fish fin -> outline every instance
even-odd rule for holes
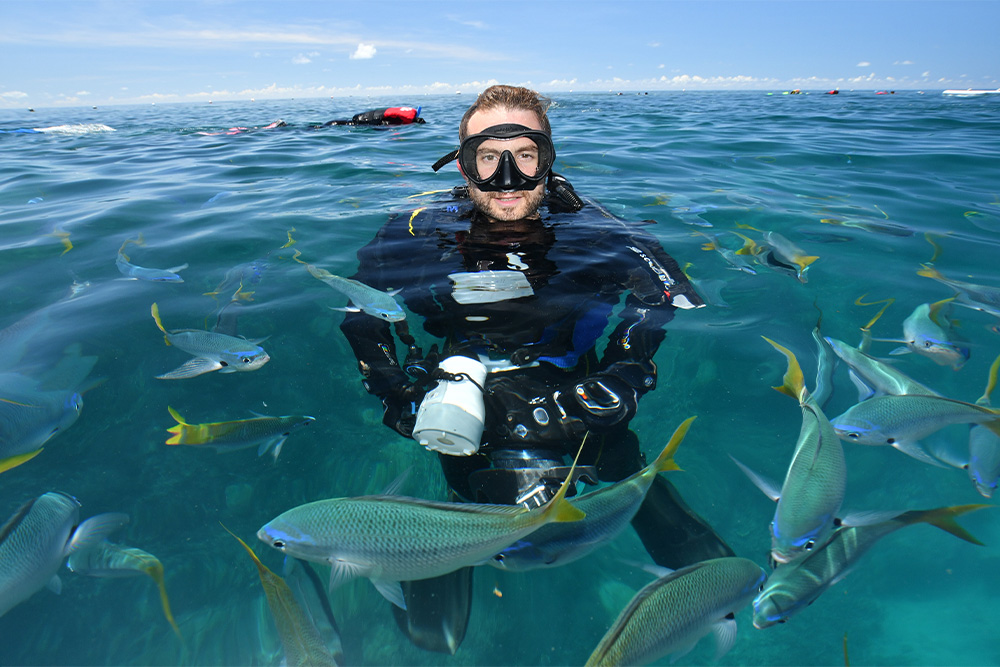
[[[731,455],[730,458],[735,462],[754,485],[773,501],[778,501],[780,497],[780,488],[772,481],[765,478],[758,474]]]
[[[288,436],[286,435],[281,435],[264,442],[259,446],[257,454],[260,457],[269,450],[273,448],[273,458],[276,463],[282,447]]]
[[[996,435],[1000,438],[1000,419],[983,423],[982,425],[987,428]]]
[[[696,416],[691,416],[679,425],[662,451],[654,461],[651,467],[656,473],[667,471],[680,471],[681,469],[674,460],[674,456],[681,443],[684,439],[691,424],[696,418]]]
[[[849,513],[839,519],[840,526],[845,527],[858,527],[869,526],[885,522],[900,516],[904,512],[889,510],[870,510]]]
[[[167,407],[168,411],[171,416],[177,421],[179,425],[188,426],[189,424],[185,422],[183,417],[174,409],[170,406]]]
[[[405,611],[407,609],[402,589],[400,582],[377,579],[371,579],[372,583],[380,594],[388,601]]]
[[[949,323],[945,310],[950,303],[954,301],[957,297],[953,296],[929,304],[928,311],[928,316],[933,322],[939,326],[947,326]]]
[[[412,470],[412,465],[402,472],[392,481],[386,486],[381,495],[400,495],[400,491],[407,480]]]
[[[363,574],[365,569],[362,565],[333,557],[328,561],[331,567],[329,586],[330,593],[339,586]]]
[[[908,354],[912,352],[910,348],[904,345],[896,348],[888,353],[892,356],[896,356]],[[891,342],[889,341],[882,341],[885,342]],[[898,342],[896,341],[890,341],[893,342]]]
[[[987,504],[971,504],[969,505],[952,506],[923,511],[911,511],[900,515],[899,520],[909,524],[921,522],[930,524],[961,539],[982,546],[986,546],[956,522],[955,517],[974,511],[995,506]]]
[[[1000,356],[999,354],[993,362],[988,373],[988,380],[983,395],[977,400],[976,404],[983,406],[988,406],[990,401],[990,395],[995,388],[997,381],[998,370],[1000,370]]]
[[[676,570],[653,563],[634,561],[623,559],[622,563],[642,570],[650,574],[655,577],[660,578],[668,576],[674,573]]]
[[[721,660],[722,657],[729,652],[735,643],[737,632],[737,625],[735,619],[728,616],[712,625],[712,631],[715,637],[716,645],[715,661]]]
[[[858,392],[858,401],[859,403],[872,397],[875,395],[875,391],[866,383],[851,369],[849,372],[849,377],[854,385]]]
[[[151,307],[151,313],[153,318],[156,325],[164,334],[168,333],[164,327],[161,320],[157,303],[154,302]],[[169,346],[169,340],[168,343]]]
[[[920,461],[939,468],[947,468],[948,466],[927,453],[919,443],[910,441],[902,441],[898,440],[892,444],[892,447]]]
[[[354,313],[358,312],[362,312],[360,308],[354,307],[353,306],[337,307],[327,306],[331,310],[345,312]]]
[[[45,586],[56,595],[60,595],[62,590],[62,582],[58,574],[54,574]]]
[[[164,615],[176,635],[180,640],[186,647],[186,641],[181,633],[172,613],[170,604],[165,585],[164,574],[164,569],[162,563],[154,557],[153,563],[142,569],[154,582],[157,586]]]
[[[6,458],[7,459],[0,459],[0,473],[1,473],[14,468],[28,461],[36,456],[41,452],[43,448],[40,448],[34,451]]]
[[[185,269],[189,267],[189,263],[184,263],[184,264],[166,269],[168,272],[175,273]],[[182,280],[178,282],[184,282]]]
[[[189,378],[221,369],[228,370],[220,362],[202,357],[195,357],[173,371],[155,377],[159,379],[172,380]]]
[[[549,522],[570,522],[582,520],[587,515],[566,499],[566,494],[570,485],[573,484],[575,467],[589,434],[589,430],[585,435],[568,474],[556,494],[544,507],[539,518],[539,525]]]
[[[801,403],[804,402],[804,394],[807,394],[804,384],[804,377],[800,366],[794,354],[788,349],[780,345],[768,338],[761,336],[771,345],[785,356],[788,362],[788,366],[781,386],[773,387],[774,389],[795,399]]]
[[[117,512],[100,514],[89,518],[80,524],[74,532],[65,549],[65,555],[95,547],[129,522],[129,515]]]
[[[945,279],[944,275],[939,272],[936,268],[927,264],[921,264],[921,269],[917,271],[917,275],[924,277],[932,278],[940,281]]]

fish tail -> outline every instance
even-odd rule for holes
[[[292,237],[292,232],[296,232],[296,228],[293,227],[287,230],[287,235],[288,241],[281,247],[282,249],[290,247],[298,241]]]
[[[567,476],[556,494],[539,515],[539,524],[551,522],[568,522],[579,521],[586,516],[584,512],[573,505],[565,498],[568,490],[573,483],[575,470],[578,459],[589,434],[589,430],[583,440]]]
[[[925,240],[931,245],[934,250],[930,262],[934,262],[938,258],[942,251],[941,247],[934,239],[933,235],[930,233],[925,233],[924,236]]]
[[[930,510],[906,512],[898,518],[907,524],[927,523],[968,542],[982,546],[986,546],[954,520],[957,516],[993,506],[988,504],[971,504],[969,505],[951,506]]]
[[[158,560],[143,569],[153,580],[156,584],[158,588],[162,607],[165,617],[175,633],[182,643],[186,643],[174,618],[165,586],[164,577],[164,572],[162,564]]]
[[[38,455],[42,451],[42,447],[34,451],[10,457],[5,459],[0,459],[0,473],[1,473],[14,468],[28,461]]]
[[[687,419],[678,426],[665,447],[653,463],[651,467],[655,474],[666,471],[680,471],[681,469],[673,458],[682,441],[683,441],[691,424],[696,419],[696,415]]]
[[[186,440],[188,433],[188,425],[177,411],[168,405],[168,411],[173,418],[178,422],[176,425],[166,430],[174,435],[167,440],[165,444],[170,445],[188,444]]]
[[[867,292],[856,299],[854,303],[860,306],[869,306],[881,304],[885,304],[878,312],[862,329],[862,331],[869,331],[873,325],[877,322],[891,304],[894,303],[895,299],[891,297],[886,299],[869,302],[862,301],[868,294]]]
[[[796,262],[802,270],[803,270],[809,266],[819,258],[819,256],[799,256]]]
[[[804,395],[806,392],[803,373],[796,357],[791,351],[770,339],[766,337],[762,338],[785,356],[788,362],[788,367],[784,376],[782,385],[772,388],[795,399],[801,403],[804,399]]]
[[[921,264],[921,269],[917,271],[917,275],[924,277],[927,277],[938,280],[943,280],[946,278],[935,268],[927,264]]]
[[[982,405],[989,405],[990,396],[996,385],[997,381],[998,370],[1000,370],[1000,356],[999,354],[992,364],[989,370],[987,384],[985,388],[984,393],[977,401],[977,404]]]
[[[156,325],[164,334],[168,333],[163,325],[161,320],[157,303],[154,302],[151,307],[151,313],[153,318]]]

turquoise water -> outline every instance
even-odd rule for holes
[[[156,588],[148,578],[96,579],[64,572],[61,596],[43,590],[0,618],[0,664],[278,664],[282,654],[254,566],[220,522],[248,541],[271,569],[280,572],[280,555],[253,538],[259,526],[290,507],[320,498],[378,493],[405,468],[413,466],[406,493],[441,499],[445,488],[434,456],[382,426],[380,403],[362,391],[353,355],[338,328],[343,300],[280,250],[291,234],[304,259],[340,275],[354,273],[357,252],[392,212],[423,205],[406,197],[458,183],[453,166],[433,174],[428,165],[452,148],[468,95],[407,100],[367,98],[0,112],[0,129],[102,123],[117,131],[85,134],[0,135],[0,328],[44,308],[49,322],[31,342],[32,355],[55,362],[72,343],[97,360],[81,417],[31,461],[0,476],[0,520],[30,498],[53,489],[71,493],[83,503],[82,516],[120,510],[132,518],[115,540],[152,552],[163,562],[173,611],[189,646],[185,653],[163,617]],[[656,221],[647,227],[703,287],[715,307],[679,312],[658,355],[659,389],[643,398],[634,426],[648,455],[657,453],[676,424],[698,414],[670,478],[740,554],[765,565],[773,506],[730,461],[729,454],[775,479],[783,477],[801,422],[799,406],[769,388],[780,383],[785,361],[760,338],[763,334],[795,350],[811,380],[816,358],[810,334],[821,308],[823,333],[854,343],[879,306],[856,306],[855,299],[896,299],[872,330],[876,338],[899,338],[903,321],[917,305],[951,296],[948,287],[915,273],[929,261],[949,277],[1000,288],[1000,100],[951,98],[909,91],[881,97],[868,92],[788,97],[754,93],[559,94],[551,114],[560,172],[618,216]],[[842,665],[844,634],[854,665],[1000,664],[995,598],[1000,594],[1000,528],[994,511],[983,511],[961,520],[987,547],[969,545],[926,525],[907,528],[878,543],[851,575],[786,624],[758,631],[741,612],[737,643],[722,663],[750,665]],[[398,632],[387,604],[364,579],[348,584],[330,596],[349,664],[582,664],[628,599],[650,576],[622,561],[649,559],[631,530],[594,555],[558,570],[513,574],[482,567],[476,574],[472,617],[465,641],[455,656],[421,652]],[[156,301],[167,329],[211,327],[219,303],[209,296],[230,270],[252,262],[261,270],[252,300],[240,310],[239,333],[261,339],[272,360],[255,373],[209,374],[173,383],[155,379],[189,357],[164,343],[149,313]],[[910,509],[983,502],[963,470],[930,467],[891,449],[845,445],[849,474],[846,510]],[[263,414],[312,414],[317,422],[290,436],[277,462],[248,450],[225,454],[165,444],[169,405],[195,424]],[[996,317],[956,307],[957,333],[971,349],[970,361],[958,371],[913,354],[893,358],[900,369],[951,398],[973,401],[983,393],[989,365],[1000,351]],[[709,233],[735,248],[738,225],[779,232],[819,259],[807,270],[808,283],[764,268],[753,275],[732,270],[718,253],[702,249]],[[427,124],[391,130],[305,127],[399,102],[422,105]],[[126,249],[134,264],[163,268],[189,263],[180,285],[121,280],[114,261],[121,243],[141,233],[146,246]],[[857,394],[840,367],[827,413],[833,417],[854,403]],[[230,136],[199,136],[237,126],[263,126],[280,117],[291,127]],[[961,454],[964,426],[944,430],[940,445]],[[712,643],[706,639],[682,662],[711,663]],[[898,344],[875,342],[872,351],[886,357]]]

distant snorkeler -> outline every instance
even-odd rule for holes
[[[245,127],[239,126],[230,128],[227,130],[219,132],[210,132],[200,131],[195,134],[208,136],[231,135],[241,134],[261,130],[265,130],[286,127],[289,125],[283,120],[279,119],[265,126]]]
[[[402,106],[371,110],[356,114],[350,120],[331,120],[320,126],[315,125],[313,129],[337,125],[356,126],[394,126],[426,123],[420,116],[421,107],[410,107]]]

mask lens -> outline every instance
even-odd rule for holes
[[[521,137],[513,140],[486,140],[477,148],[475,158],[475,174],[479,179],[487,180],[493,177],[497,172],[504,160],[511,160],[514,166],[524,177],[533,178],[539,170],[539,152],[537,144],[526,137]]]
[[[520,190],[533,189],[547,176],[554,163],[555,153],[551,140],[546,133],[518,125],[506,125],[489,128],[478,134],[466,138],[459,149],[458,158],[463,171],[474,184],[482,189],[509,189]]]

